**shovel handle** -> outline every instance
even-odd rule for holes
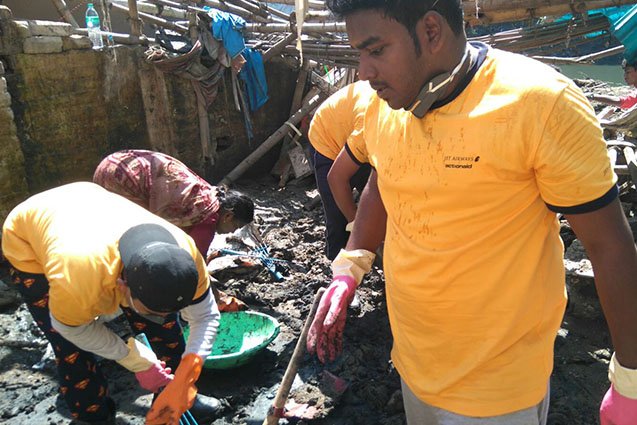
[[[293,382],[298,370],[298,365],[304,353],[306,345],[306,337],[314,317],[318,308],[319,302],[326,288],[319,288],[315,295],[310,311],[306,319],[302,330],[278,390],[274,399],[273,404],[268,415],[262,425],[273,425],[278,424],[280,418],[286,402]]]

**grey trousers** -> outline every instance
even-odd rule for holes
[[[550,391],[550,386],[545,397],[538,405],[508,414],[489,417],[470,417],[457,414],[427,404],[418,399],[408,387],[401,378],[402,391],[404,406],[408,425],[546,425],[549,405]]]

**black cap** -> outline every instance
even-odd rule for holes
[[[161,225],[148,223],[132,227],[123,234],[119,241],[119,250],[124,267],[124,276],[130,289],[132,297],[138,299],[148,308],[157,312],[175,312],[190,304],[195,294],[199,278],[197,268],[193,259],[189,252],[179,246],[173,235]]]

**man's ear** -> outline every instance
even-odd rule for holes
[[[438,53],[444,48],[445,42],[445,38],[450,30],[449,26],[445,18],[437,12],[433,11],[429,11],[417,22],[415,30],[422,49],[432,54]]]
[[[121,276],[117,278],[117,287],[121,290],[123,291],[127,289],[128,287],[126,280],[125,280],[123,275],[119,275]]]
[[[231,211],[226,211],[224,210],[221,215],[220,220],[220,221],[224,222],[228,222],[232,220],[234,216],[234,213]]]

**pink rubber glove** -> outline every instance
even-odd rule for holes
[[[344,275],[345,276],[335,276],[330,285],[321,298],[317,311],[307,335],[307,349],[310,354],[316,353],[320,361],[324,363],[328,360],[333,362],[342,350],[342,339],[347,313],[347,309],[354,296],[357,284],[353,277]]]
[[[162,361],[154,364],[147,370],[135,373],[135,375],[141,387],[153,393],[158,393],[161,388],[169,384],[173,378],[170,368],[166,368],[166,363]]]
[[[600,421],[601,425],[634,425],[637,421],[637,399],[628,398],[622,395],[615,390],[614,385],[611,385],[602,401],[600,409]]]

